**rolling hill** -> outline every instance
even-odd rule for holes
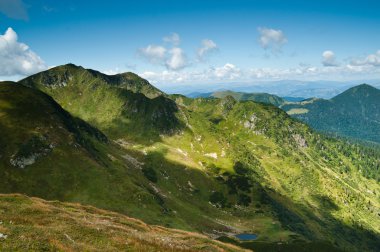
[[[286,104],[280,107],[296,118],[303,121],[315,129],[326,132],[335,134],[340,136],[354,138],[362,140],[380,143],[380,90],[365,84],[363,84],[349,89],[329,100],[319,99],[310,99],[298,103]]]
[[[98,72],[69,64],[48,70],[23,80],[18,83],[1,83],[0,88],[9,89],[0,99],[0,115],[4,118],[13,118],[6,135],[0,130],[0,143],[15,147],[9,151],[0,153],[2,162],[0,169],[6,177],[2,177],[10,186],[1,188],[1,193],[23,193],[31,196],[87,204],[125,214],[152,224],[205,233],[209,238],[230,237],[235,234],[247,232],[258,234],[257,242],[237,244],[260,251],[277,250],[279,241],[294,250],[304,246],[304,251],[312,251],[307,244],[313,244],[315,250],[328,247],[331,251],[342,249],[353,251],[375,251],[380,244],[379,198],[380,190],[380,152],[355,144],[351,144],[318,134],[302,123],[293,119],[280,109],[273,106],[251,101],[238,101],[232,97],[191,99],[180,95],[166,95],[138,77],[123,85],[114,82],[115,76],[107,76]],[[62,147],[38,156],[35,162],[23,168],[15,167],[11,161],[24,139],[21,135],[33,132],[38,129],[36,125],[45,126],[48,133],[53,134],[64,128],[63,133],[56,137],[63,143],[55,146],[65,146],[70,134],[77,134],[82,141],[78,141],[67,150]],[[72,133],[67,125],[60,124],[59,113],[65,113],[70,121],[69,125],[83,124],[81,131]],[[55,109],[50,108],[57,117],[47,117],[43,114],[51,105],[39,101],[33,96],[49,98]],[[9,93],[19,97],[21,114],[12,112],[14,98]],[[35,117],[35,124],[13,122],[27,122]],[[5,121],[0,120],[2,128]]]
[[[221,99],[226,97],[229,96],[233,97],[235,100],[240,101],[252,101],[264,103],[269,104],[271,104],[275,106],[279,106],[287,102],[285,101],[288,101],[278,96],[266,93],[251,93],[239,92],[227,90],[224,91],[218,91],[206,93],[197,93],[199,92],[192,93],[186,96],[190,98],[221,98]]]
[[[286,101],[282,98],[278,96],[269,94],[267,93],[246,93],[242,92],[224,91],[219,91],[211,94],[210,97],[221,98],[223,98],[227,96],[232,96],[235,100],[242,101],[249,101],[247,100],[258,102],[269,104],[271,104],[275,106],[279,106],[285,103]]]

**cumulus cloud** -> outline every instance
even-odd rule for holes
[[[336,60],[336,57],[334,52],[329,50],[327,50],[322,53],[323,60],[322,61],[323,66],[328,67],[334,67],[339,66],[339,65]]]
[[[185,53],[181,48],[177,46],[180,42],[180,36],[176,33],[174,33],[169,36],[163,38],[163,42],[164,41],[172,44],[172,48],[168,49],[167,47],[155,45],[150,45],[144,48],[139,49],[139,55],[150,62],[156,64],[164,66],[168,69],[167,70],[177,71],[182,69],[189,65],[189,61]]]
[[[26,44],[18,42],[18,37],[16,32],[12,28],[8,28],[4,35],[0,35],[0,76],[28,75],[46,69],[46,66],[42,59],[27,46]]]
[[[172,34],[163,38],[163,41],[169,43],[170,43],[174,46],[178,46],[180,43],[180,36],[176,33],[172,33]]]
[[[350,64],[354,66],[373,66],[377,67],[380,66],[380,51],[379,49],[376,53],[368,55],[364,59],[360,59],[352,60]]]
[[[205,69],[201,70],[189,71],[173,71],[167,70],[160,72],[147,71],[139,74],[144,78],[148,79],[152,83],[162,82],[169,83],[192,82],[205,82],[225,80],[225,81],[232,80],[238,80],[243,78],[243,72],[239,68],[229,62],[224,65],[219,67],[212,67]]]
[[[264,28],[260,27],[258,28],[259,36],[259,42],[262,48],[266,49],[265,50],[269,49],[273,52],[280,52],[284,44],[287,43],[287,39],[283,31],[269,28]]]
[[[140,73],[142,77],[147,79],[153,83],[216,83],[222,81],[240,81],[271,80],[293,79],[304,80],[318,80],[323,79],[338,80],[348,80],[354,78],[360,79],[367,78],[371,78],[380,74],[380,68],[373,66],[363,66],[343,65],[335,67],[320,67],[305,65],[301,65],[290,68],[260,68],[242,69],[230,63],[226,63],[225,65],[217,67],[211,67],[203,70],[183,71],[173,71],[167,70],[159,72],[148,71]]]
[[[206,55],[207,55],[212,52],[217,50],[218,47],[217,46],[215,42],[209,39],[205,39],[201,41],[201,46],[197,51],[197,55],[199,60],[203,61]]]
[[[152,45],[148,45],[148,46],[144,48],[140,48],[139,53],[142,57],[146,59],[150,62],[155,63],[160,63],[165,59],[167,50],[166,49],[166,48],[162,46]]]
[[[4,14],[8,17],[10,18],[24,20],[28,20],[28,14],[25,5],[22,0],[0,0],[0,12]]]
[[[171,70],[179,70],[187,66],[188,62],[187,63],[187,58],[184,52],[181,48],[175,47],[176,48],[172,48],[169,52],[170,57],[167,59],[166,63],[166,67]]]
[[[232,80],[241,77],[241,70],[234,65],[230,63],[228,63],[224,65],[225,66],[215,68],[214,73],[215,77],[216,77],[219,79],[225,79]]]

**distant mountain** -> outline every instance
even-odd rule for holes
[[[256,93],[267,93],[276,95],[282,97],[300,97],[309,98],[313,97],[329,99],[339,94],[345,90],[361,83],[368,83],[374,86],[378,86],[380,82],[378,80],[365,80],[343,81],[329,81],[323,80],[311,81],[289,80],[264,81],[244,82],[217,83],[207,84],[176,84],[170,83],[164,84],[160,84],[159,87],[166,92],[172,94],[182,94],[194,98],[194,96],[189,96],[189,94],[198,93],[211,93],[224,90],[230,90],[235,92]]]
[[[110,76],[74,65],[64,65],[29,77],[17,83],[0,83],[3,90],[0,97],[0,193],[21,193],[42,198],[76,202],[118,212],[157,225],[204,233],[210,238],[225,239],[254,250],[276,251],[284,247],[289,251],[376,251],[380,244],[380,220],[377,213],[380,208],[380,150],[348,143],[319,134],[275,106],[248,100],[240,101],[228,95],[223,98],[189,98],[182,95],[167,95],[137,76],[127,81],[122,77]],[[27,216],[20,216],[23,212],[16,212],[14,224],[40,220],[39,212],[34,208],[26,208]],[[241,243],[230,236],[246,232],[258,234],[257,242]],[[22,231],[12,229],[15,236],[23,239]],[[67,217],[72,212],[79,213],[76,209],[66,207]],[[42,225],[33,225],[42,230],[39,234],[49,231]],[[10,229],[0,224],[0,234]],[[100,238],[101,229],[90,233]],[[55,226],[66,223],[64,219],[58,219]],[[79,235],[75,238],[68,234],[74,240],[86,239]],[[81,218],[81,223],[93,224]],[[111,226],[119,219],[111,219]]]
[[[286,96],[281,98],[285,100],[285,101],[292,102],[299,102],[305,100],[305,98],[303,97],[294,97]]]
[[[211,96],[212,94],[212,92],[206,93],[196,92],[192,92],[194,93],[190,93],[186,95],[187,97],[192,98],[206,98]]]
[[[279,106],[284,103],[285,103],[285,100],[278,96],[265,93],[245,93],[241,92],[225,91],[221,91],[219,92],[215,92],[210,96],[217,98],[223,98],[227,96],[231,96],[235,98],[236,100],[241,101],[249,101],[247,100],[258,102],[269,104],[271,104],[275,106]]]
[[[279,106],[286,102],[283,98],[279,97],[278,96],[265,93],[252,93],[236,92],[228,90],[224,91],[218,91],[210,93],[194,93],[190,95],[188,95],[188,97],[193,98],[197,98],[201,97],[205,98],[210,97],[216,98],[220,98],[222,99],[228,96],[232,96],[235,100],[240,101],[252,101],[264,103],[269,104],[271,104],[275,106]]]
[[[371,141],[380,143],[380,90],[366,84],[362,84],[351,88],[329,100],[319,99],[311,99],[296,103],[283,105],[282,108],[294,117],[305,122],[315,129],[347,137],[351,137],[363,140]]]

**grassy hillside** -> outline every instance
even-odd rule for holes
[[[109,135],[116,137],[120,134],[124,135],[128,132],[133,132],[133,137],[138,138],[143,135],[155,138],[161,133],[168,133],[173,132],[180,126],[176,116],[177,108],[171,100],[165,97],[162,92],[151,85],[145,80],[132,73],[126,73],[109,76],[96,71],[76,66],[72,64],[61,66],[42,72],[20,81],[23,85],[41,90],[50,95],[65,109],[75,116],[79,117],[97,127]]]
[[[224,98],[227,96],[232,96],[235,100],[242,101],[249,101],[247,100],[258,102],[269,104],[271,104],[275,106],[279,106],[285,103],[286,101],[282,98],[275,95],[264,93],[248,93],[229,91],[219,91],[211,94],[210,97],[220,98]]]
[[[149,164],[156,165],[158,160],[162,166],[163,159],[158,152],[147,155],[132,149],[124,149],[125,140],[121,140],[116,143],[105,137],[102,133],[83,121],[73,117],[59,106],[53,99],[40,91],[31,89],[16,83],[0,83],[0,113],[1,117],[0,126],[0,172],[1,176],[0,191],[4,193],[23,193],[48,199],[79,202],[117,211],[141,218],[152,223],[192,230],[203,230],[199,227],[207,220],[210,224],[203,229],[208,230],[215,228],[224,229],[223,225],[208,219],[214,216],[225,215],[221,212],[212,213],[214,207],[206,205],[209,195],[209,190],[217,190],[220,186],[214,181],[210,181],[206,175],[192,170],[186,172],[189,177],[181,178],[179,174],[183,174],[184,168],[166,161],[165,167],[172,167],[167,176],[179,177],[177,181],[171,181],[165,189],[174,191],[172,195],[168,196],[169,192],[162,193],[160,189],[153,183],[156,173]],[[177,192],[179,186],[187,185],[191,181],[194,186],[204,191],[191,200],[187,199],[189,193]]]
[[[58,201],[47,201],[37,198],[30,198],[22,195],[10,194],[0,194],[0,209],[1,213],[0,230],[0,250],[5,251],[142,251],[219,251],[244,251],[235,246],[212,240],[205,236],[199,234],[166,228],[158,226],[150,226],[141,221],[116,213],[78,204],[62,203]]]
[[[101,129],[108,136],[108,143],[92,140],[97,150],[96,159],[104,163],[77,174],[91,174],[99,170],[97,176],[72,176],[73,185],[60,187],[63,193],[79,187],[74,197],[68,193],[59,199],[89,204],[124,213],[150,223],[183,229],[201,231],[212,237],[228,236],[244,232],[258,233],[258,240],[252,243],[274,248],[279,241],[295,248],[313,242],[317,248],[336,247],[352,251],[376,251],[380,244],[379,228],[380,184],[374,179],[379,173],[379,153],[373,149],[367,149],[316,134],[305,125],[294,120],[281,110],[273,106],[247,101],[239,102],[229,95],[222,99],[192,99],[177,95],[150,97],[115,86],[108,82],[101,83],[74,75],[70,84],[61,86],[51,83],[55,88],[47,87],[46,83],[33,83],[33,76],[21,82],[39,88],[53,96],[67,111]],[[77,166],[70,160],[46,159],[46,163],[38,162],[22,170],[29,173],[45,170],[55,164],[69,168],[61,169],[61,176]],[[19,171],[9,163],[4,163],[9,176],[18,176]],[[45,190],[36,195],[45,198],[54,198]],[[85,74],[93,71],[75,67]],[[70,65],[57,68],[62,69],[74,67]],[[20,180],[16,179],[11,183],[18,185]],[[58,71],[53,69],[41,74],[50,75],[49,71]],[[46,177],[41,171],[38,177]],[[108,100],[101,97],[113,97]]]
[[[339,136],[348,137],[380,143],[380,90],[365,84],[363,84],[349,89],[341,94],[329,100],[318,99],[314,99],[292,104],[286,104],[281,107],[294,117],[305,122],[315,129],[339,135]]]

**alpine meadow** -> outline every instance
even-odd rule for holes
[[[375,252],[380,250],[380,91],[379,4],[374,1],[348,1],[344,5],[339,1],[213,1],[93,1],[88,3],[69,0],[62,3],[51,0],[0,0],[0,40],[0,251],[240,251]]]

